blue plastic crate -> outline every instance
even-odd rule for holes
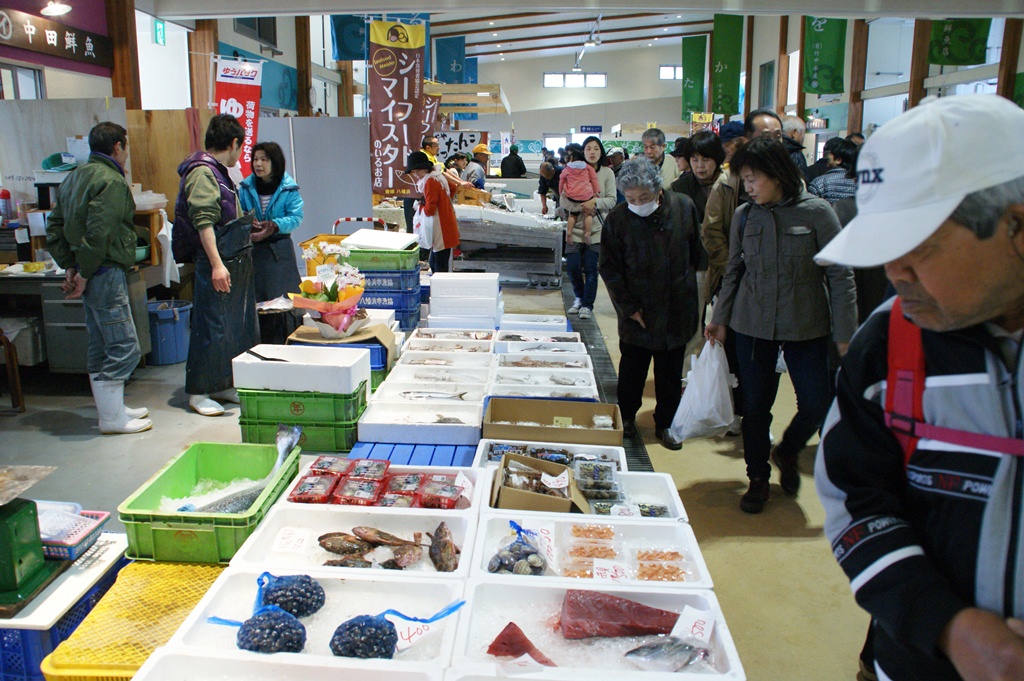
[[[410,331],[414,329],[419,325],[420,317],[420,306],[418,302],[413,307],[407,310],[395,310],[395,317],[399,324],[400,331]]]
[[[372,309],[384,309],[407,310],[414,306],[420,306],[420,288],[418,282],[414,289],[406,291],[373,290],[369,289],[364,290],[359,302],[360,307]]]
[[[122,557],[106,574],[47,631],[34,630],[0,629],[0,680],[5,681],[43,681],[44,677],[40,669],[41,661],[71,635],[115,582],[120,569],[132,561]]]
[[[423,304],[428,304],[430,297],[430,285],[421,285],[420,292],[420,302]]]
[[[385,271],[381,270],[361,271],[365,279],[364,286],[365,290],[382,291],[410,291],[417,287],[420,281],[420,272],[418,268],[413,270],[395,271]]]

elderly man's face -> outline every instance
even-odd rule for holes
[[[624,196],[628,204],[639,206],[650,203],[658,199],[662,191],[653,191],[643,188],[630,188],[623,191]]]
[[[1001,219],[993,236],[987,239],[978,239],[971,230],[947,219],[932,236],[908,254],[885,265],[885,272],[903,301],[903,311],[918,325],[928,330],[945,331],[959,329],[988,321],[999,323],[1009,330],[1019,329],[1024,323],[1024,279],[1019,251],[1024,248],[1024,231],[1011,238],[1009,231],[1014,219],[1024,222],[1024,204],[1011,207]]]
[[[643,140],[643,154],[649,159],[653,161],[657,161],[663,157],[666,146],[657,144],[654,140]]]
[[[613,167],[617,167],[619,165],[624,162],[624,155],[617,153],[611,155],[608,157]]]
[[[771,116],[766,115],[762,115],[755,118],[753,122],[756,137],[765,137],[778,140],[782,138],[782,129],[781,124],[778,120]]]

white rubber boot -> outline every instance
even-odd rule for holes
[[[148,409],[144,407],[136,408],[130,408],[126,406],[124,408],[125,412],[130,419],[140,419],[148,417],[149,413]],[[91,382],[96,380],[100,373],[90,373],[89,376]]]
[[[99,430],[105,434],[122,434],[142,432],[152,428],[152,421],[148,419],[138,419],[129,417],[125,410],[123,399],[124,381],[90,381],[99,416]]]
[[[224,409],[221,404],[211,399],[209,395],[190,395],[189,400],[189,404],[191,408],[201,415],[206,416],[218,416],[224,414]]]

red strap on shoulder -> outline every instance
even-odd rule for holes
[[[924,355],[920,328],[903,316],[901,300],[897,297],[894,302],[889,321],[887,390],[885,409],[885,421],[904,449],[904,466],[905,470],[916,448],[919,438],[913,436],[915,422],[924,422],[923,397],[926,376]]]

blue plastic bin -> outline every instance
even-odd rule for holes
[[[148,302],[148,308],[152,349],[147,358],[148,363],[155,365],[165,365],[183,362],[187,359],[189,344],[191,302],[172,300]],[[167,309],[157,309],[166,304]]]

